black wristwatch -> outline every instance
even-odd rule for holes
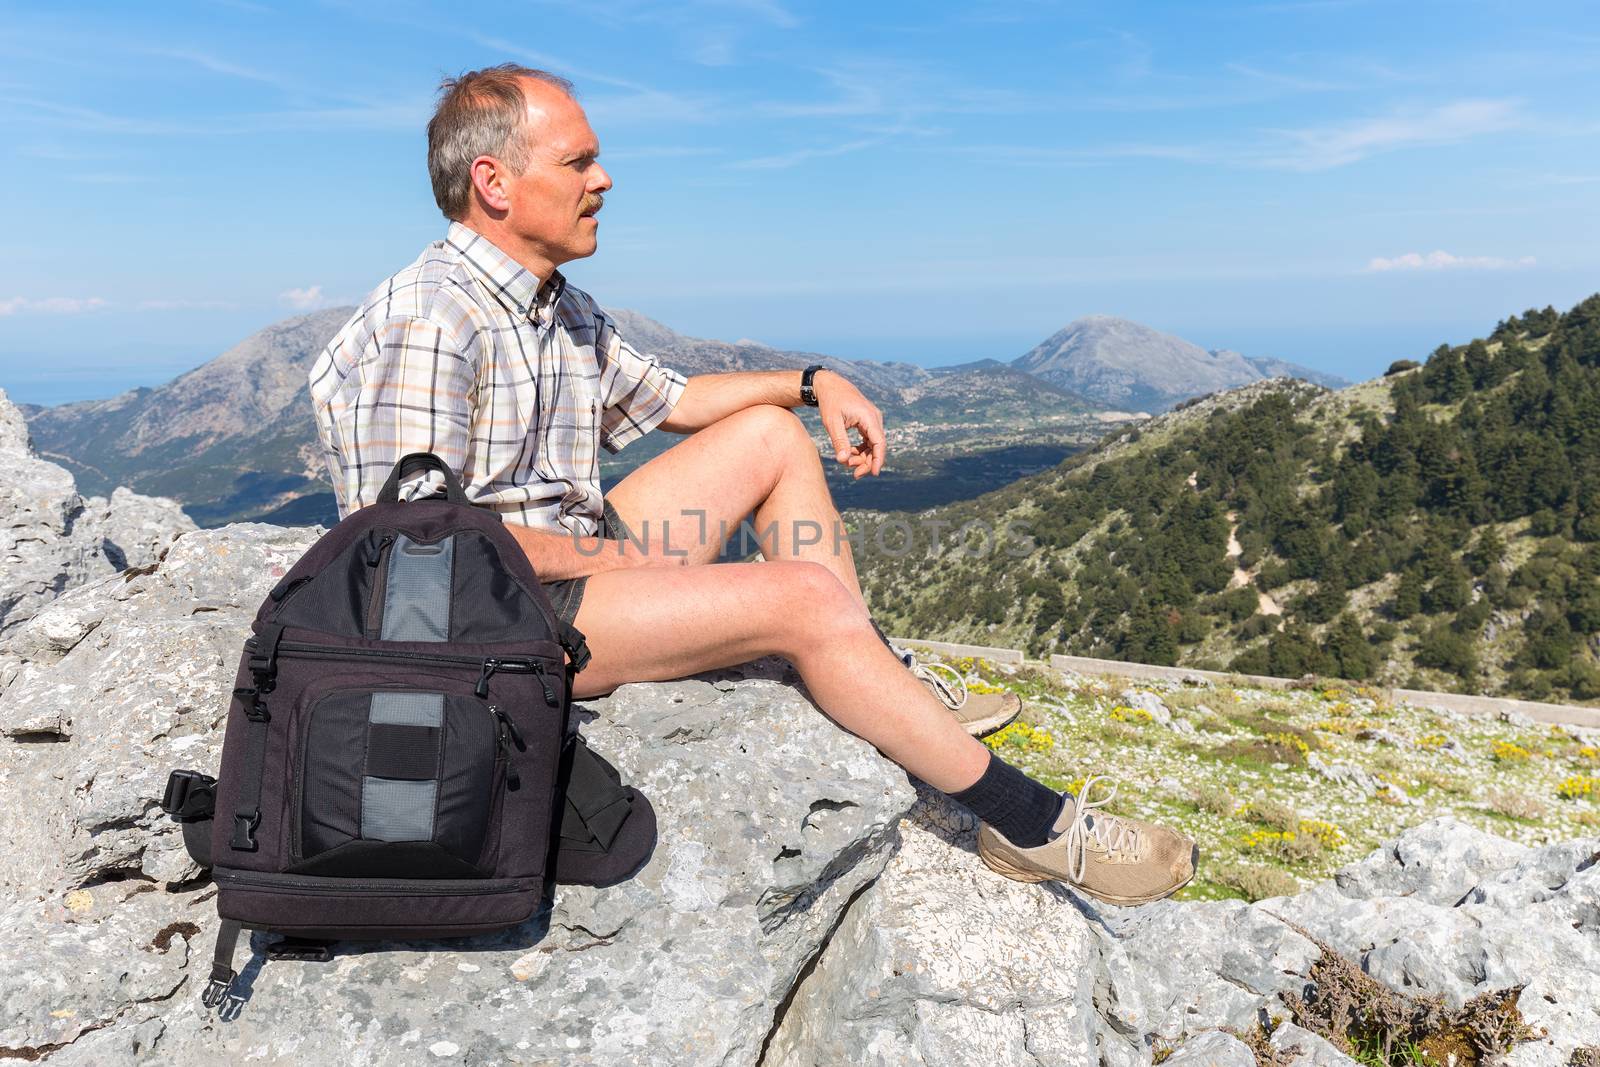
[[[809,406],[819,406],[812,383],[815,373],[819,370],[824,369],[822,364],[817,364],[806,367],[802,374],[800,389],[800,395],[802,403]]]

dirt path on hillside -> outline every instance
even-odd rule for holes
[[[1227,515],[1230,527],[1227,545],[1227,558],[1234,563],[1234,571],[1228,585],[1229,589],[1246,587],[1251,581],[1251,575],[1238,564],[1242,553],[1242,546],[1237,539],[1238,520],[1235,512],[1229,511]],[[1258,613],[1268,616],[1282,616],[1283,612],[1281,606],[1265,591],[1257,590],[1258,600]]]

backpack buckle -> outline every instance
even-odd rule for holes
[[[265,953],[267,960],[287,960],[309,962],[330,962],[333,956],[331,941],[285,936],[282,940],[266,947]]]
[[[558,642],[571,658],[570,669],[574,674],[583,670],[591,658],[584,634],[574,626],[561,621]]]
[[[208,984],[201,994],[201,1004],[207,1008],[219,1008],[218,1017],[226,1022],[237,1018],[242,1009],[244,998],[232,989],[236,973],[229,967],[223,964],[214,964]]]
[[[258,687],[242,687],[233,689],[233,695],[244,703],[244,714],[249,721],[259,723],[270,722],[271,717],[270,713],[261,697],[262,690]]]
[[[215,778],[197,771],[180,768],[170,773],[160,805],[164,813],[178,820],[210,815],[214,807],[215,795]]]
[[[258,847],[254,832],[260,823],[260,811],[257,807],[249,813],[235,813],[233,834],[229,843],[231,848],[237,851],[255,851]]]

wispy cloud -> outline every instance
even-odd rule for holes
[[[109,302],[99,297],[59,297],[39,298],[13,297],[0,300],[0,318],[24,314],[45,314],[68,315],[95,311],[109,307]]]
[[[800,20],[783,5],[773,0],[703,0],[699,6],[710,8],[722,8],[751,15],[778,28],[791,29],[800,25]],[[677,8],[677,3],[670,7]]]
[[[310,310],[337,303],[324,296],[321,285],[313,285],[305,287],[289,289],[279,294],[280,301],[292,308],[300,310]]]
[[[1536,259],[1530,255],[1512,259],[1487,256],[1459,256],[1441,250],[1425,253],[1412,252],[1393,257],[1373,257],[1364,270],[1371,272],[1466,270],[1507,270],[1528,268],[1536,265]]]
[[[179,298],[158,298],[141,300],[135,306],[135,310],[143,311],[227,310],[237,308],[237,304],[229,301]]]
[[[1467,99],[1423,110],[1398,111],[1387,116],[1363,118],[1316,127],[1269,131],[1287,144],[1282,151],[1267,150],[1263,161],[1283,168],[1312,171],[1329,169],[1360,161],[1375,154],[1413,147],[1445,145],[1516,129],[1527,124],[1516,101]]]
[[[1312,172],[1350,165],[1379,154],[1411,148],[1452,144],[1478,137],[1534,127],[1515,102],[1467,100],[1420,111],[1398,112],[1386,117],[1356,119],[1316,127],[1265,131],[1261,137],[1190,143],[1139,142],[1076,146],[1071,148],[1025,145],[1003,146],[961,146],[950,150],[962,154],[984,154],[1032,165],[1074,165],[1136,158],[1165,159],[1209,165]]]
[[[1251,80],[1264,83],[1271,86],[1298,92],[1329,92],[1350,91],[1363,87],[1353,82],[1329,80],[1263,70],[1245,64],[1230,63],[1225,65],[1227,70]]]
[[[730,164],[736,169],[786,169],[812,159],[839,156],[874,146],[882,142],[883,138],[865,138],[832,145],[803,148],[791,152],[753,158]]]
[[[118,185],[135,184],[154,180],[149,176],[115,172],[104,172],[102,173],[78,173],[65,175],[65,179],[76,183],[98,185]]]

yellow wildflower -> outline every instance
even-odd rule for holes
[[[1296,835],[1295,831],[1279,831],[1264,829],[1257,829],[1252,831],[1244,837],[1243,843],[1246,848],[1252,849],[1276,851],[1283,843],[1293,841]]]
[[[1333,824],[1320,820],[1302,819],[1299,824],[1299,832],[1304,835],[1316,839],[1325,849],[1336,849],[1345,843],[1346,839],[1342,832]]]
[[[1530,750],[1514,743],[1503,741],[1496,741],[1493,745],[1493,758],[1498,762],[1506,763],[1527,761],[1533,754]]]
[[[1557,795],[1564,799],[1575,799],[1592,797],[1600,794],[1600,777],[1583,775],[1576,775],[1565,779],[1557,788]]]
[[[1111,709],[1109,716],[1112,720],[1137,725],[1145,725],[1154,721],[1152,714],[1146,710],[1119,705]]]
[[[1310,753],[1310,745],[1298,736],[1285,732],[1275,732],[1267,734],[1265,739],[1269,742],[1280,744],[1299,751],[1302,756]]]
[[[1051,751],[1056,740],[1049,730],[1042,727],[1035,727],[1019,720],[1011,723],[1001,730],[984,738],[983,742],[993,750],[998,750],[1005,746],[1038,753]]]

